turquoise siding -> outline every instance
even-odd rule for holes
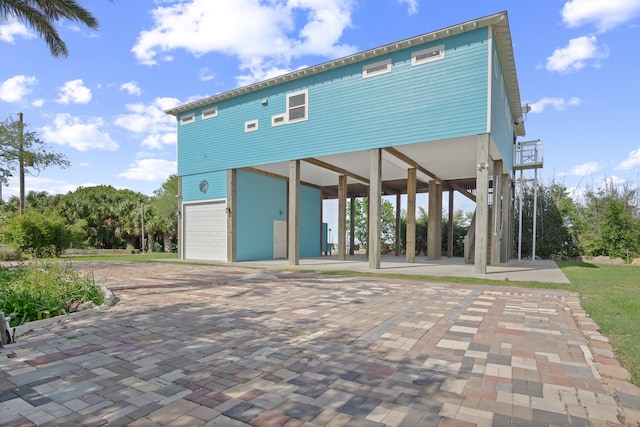
[[[305,186],[300,186],[300,257],[315,257],[320,255],[321,235],[321,219],[322,203],[320,190],[318,189]]]
[[[497,50],[493,47],[493,55],[497,56],[498,60],[497,62],[498,66],[497,70],[493,67],[494,62],[492,60],[491,80],[492,78],[491,105],[491,134],[497,146],[503,161],[504,166],[509,170],[512,170],[513,164],[513,155],[514,119],[511,113],[511,107],[507,93],[507,89],[503,77],[502,68]]]
[[[182,201],[187,202],[200,201],[218,199],[226,199],[227,195],[227,170],[211,172],[182,176]]]
[[[273,245],[274,240],[273,229],[274,220],[287,221],[287,181],[241,170],[237,170],[236,218],[237,224],[237,257],[238,261],[273,259]],[[300,191],[300,257],[319,256],[321,206],[320,191],[311,187],[301,186]]]
[[[273,250],[274,241],[273,226],[274,220],[286,221],[287,204],[286,181],[244,171],[238,169],[236,186],[237,258],[240,261],[267,259],[273,259],[274,255]]]
[[[487,95],[488,29],[483,28],[400,51],[368,61],[349,65],[217,103],[218,117],[202,120],[200,116],[202,109],[197,109],[195,123],[178,126],[178,172],[181,176],[303,158],[477,134],[487,133]],[[271,126],[271,116],[285,113],[287,93],[309,89],[309,120],[275,127]],[[445,45],[445,59],[411,67],[411,53],[441,44]],[[391,58],[393,64],[392,73],[362,79],[362,66]],[[244,123],[251,120],[259,120],[259,131],[244,133]],[[263,98],[269,99],[266,107],[261,104]]]

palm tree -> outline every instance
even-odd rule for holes
[[[93,15],[74,0],[0,0],[0,20],[7,20],[13,17],[34,29],[46,42],[53,57],[60,58],[68,58],[68,50],[66,45],[59,35],[53,24],[61,19],[65,19],[81,23],[94,30],[98,28],[98,21]]]

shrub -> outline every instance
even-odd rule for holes
[[[13,314],[17,317],[10,323],[12,327],[30,321],[52,317],[68,313],[70,307],[74,304],[91,301],[97,305],[102,304],[104,298],[100,287],[95,284],[92,277],[79,275],[77,271],[68,266],[57,263],[42,263],[38,262],[31,265],[22,264],[11,267],[0,267],[0,310],[7,315]]]
[[[29,210],[23,215],[18,215],[8,218],[0,231],[3,241],[21,250],[32,248],[36,250],[36,254],[41,250],[45,251],[51,247],[55,248],[55,252],[61,251],[82,238],[75,229],[66,225],[63,218],[55,214],[44,214],[33,210]]]

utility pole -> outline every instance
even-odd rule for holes
[[[144,222],[144,202],[141,202],[141,224],[142,228],[141,243],[141,249],[142,253],[145,253],[145,241]]]
[[[23,112],[18,113],[19,119],[19,136],[18,145],[19,153],[18,151],[19,159],[19,187],[20,185],[19,193],[19,214],[24,215],[25,198],[24,165],[23,136],[24,127]]]

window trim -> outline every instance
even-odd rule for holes
[[[309,96],[308,89],[294,92],[287,95],[286,102],[286,107],[285,118],[287,123],[294,123],[303,121],[307,121],[309,116]],[[293,119],[291,119],[291,110],[294,108],[298,108],[302,107],[298,105],[299,106],[290,107],[290,101],[292,97],[298,96],[304,94],[305,96],[305,103],[303,104],[305,111],[304,117]]]
[[[201,115],[201,119],[204,120],[216,117],[218,116],[218,108],[219,107],[215,106],[214,107],[203,109]]]
[[[283,114],[280,114],[272,116],[272,120],[271,123],[272,127],[279,126],[281,126],[287,124],[287,116],[285,113],[281,113]],[[281,119],[279,118],[283,119],[281,121],[277,122],[276,123],[276,119]]]
[[[255,120],[246,121],[244,124],[244,131],[247,132],[254,132],[259,130],[259,122],[256,118]],[[255,127],[251,126],[254,125]]]
[[[391,73],[392,69],[392,62],[391,58],[386,60],[380,61],[370,64],[362,66],[362,74],[363,78],[370,78],[384,74]],[[369,70],[374,69],[373,72]]]
[[[430,48],[423,49],[418,51],[412,52],[411,61],[411,66],[416,66],[421,65],[439,60],[444,59],[445,55],[445,45],[441,44]],[[428,55],[424,58],[418,58],[423,55]],[[437,55],[433,54],[437,51]]]
[[[192,113],[185,114],[180,117],[180,125],[184,125],[189,124],[195,122],[195,114],[194,112],[190,112]]]

